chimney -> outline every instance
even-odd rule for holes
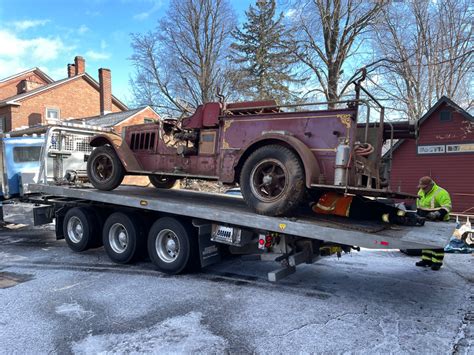
[[[111,81],[111,73],[110,69],[100,68],[99,71],[100,96],[100,104],[101,116],[112,112],[112,104]]]
[[[84,58],[80,56],[76,56],[74,60],[75,62],[75,75],[83,74],[85,71],[85,60]]]
[[[68,78],[70,78],[74,76],[75,76],[75,65],[73,64],[68,64],[67,66]]]

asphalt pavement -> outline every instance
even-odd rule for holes
[[[417,259],[396,251],[364,250],[338,258],[334,256],[323,258],[315,264],[298,266],[297,273],[275,284],[266,281],[266,273],[278,267],[274,262],[253,261],[236,256],[191,275],[169,276],[154,270],[152,265],[145,260],[132,265],[118,265],[109,261],[102,248],[80,253],[71,252],[64,241],[56,241],[51,227],[41,228],[1,229],[0,234],[0,353],[51,353],[55,354],[134,353],[216,353],[247,354],[309,353],[368,354],[380,353],[413,354],[474,354],[474,328],[473,255],[447,255],[444,268],[437,272],[414,266]]]

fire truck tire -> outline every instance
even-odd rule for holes
[[[97,247],[101,244],[96,240],[100,238],[101,232],[100,221],[91,209],[84,207],[74,207],[67,211],[63,221],[63,232],[66,242],[71,250],[77,252],[81,252],[91,248]]]
[[[109,216],[105,222],[102,235],[104,248],[107,254],[112,261],[117,263],[124,264],[131,262],[137,257],[141,255],[145,247],[145,235],[143,227],[144,224],[139,215],[135,213],[129,213],[115,212]]]
[[[101,146],[94,149],[88,159],[87,164],[87,174],[90,181],[95,188],[107,191],[112,190],[119,186],[123,180],[125,173],[124,167],[113,148],[109,146]]]
[[[170,176],[160,175],[150,175],[149,178],[150,182],[154,187],[159,188],[168,189],[172,188],[175,184],[177,180],[176,178]]]
[[[274,216],[284,215],[289,213],[300,204],[305,194],[304,171],[301,162],[295,153],[286,147],[279,145],[268,145],[257,149],[248,157],[243,166],[240,177],[240,182],[242,194],[246,203],[259,214]]]
[[[178,274],[187,271],[192,271],[198,268],[199,264],[197,238],[191,227],[174,218],[168,217],[164,217],[157,220],[152,226],[148,235],[148,253],[151,260],[158,270],[168,274]]]

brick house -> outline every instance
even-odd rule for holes
[[[399,190],[411,193],[416,193],[419,178],[426,175],[430,176],[450,193],[452,199],[454,212],[474,214],[474,117],[447,97],[443,97],[418,120],[419,132],[417,140],[399,140],[392,149],[393,156],[391,174],[391,186],[393,190]],[[391,153],[387,152],[385,158]]]
[[[74,64],[67,64],[67,78],[58,81],[54,81],[37,67],[0,80],[0,130],[6,132],[23,127],[48,124],[49,120],[67,120],[77,118],[88,117],[115,112],[121,112],[127,110],[127,106],[111,94],[111,73],[109,69],[99,68],[99,83],[85,71],[85,59],[79,56],[75,56]]]
[[[72,120],[73,123],[81,123],[94,126],[98,126],[108,128],[112,128],[114,132],[120,134],[124,126],[154,122],[160,120],[160,116],[149,106],[139,108],[130,110],[91,117],[87,117],[85,118]]]

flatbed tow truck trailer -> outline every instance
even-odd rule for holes
[[[258,255],[262,260],[274,260],[280,264],[278,269],[267,274],[269,281],[276,281],[295,272],[296,266],[303,263],[312,263],[322,256],[363,248],[380,249],[408,249],[441,248],[446,245],[454,229],[454,223],[426,222],[424,226],[403,226],[374,222],[357,221],[329,216],[323,217],[310,213],[288,217],[270,217],[251,212],[240,197],[183,190],[164,190],[147,187],[122,186],[113,191],[102,191],[86,187],[59,186],[45,183],[29,184],[28,189],[31,194],[3,204],[5,222],[14,222],[31,216],[35,225],[55,222],[57,239],[65,239],[71,249],[78,252],[102,245],[112,261],[119,263],[130,263],[137,257],[148,254],[151,260],[160,271],[171,274],[176,274],[201,268],[220,261],[224,252]]]

